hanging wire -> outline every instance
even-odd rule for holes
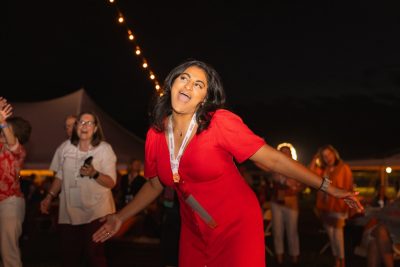
[[[126,27],[127,36],[129,41],[133,43],[134,49],[133,49],[135,56],[139,57],[139,62],[141,62],[141,66],[143,70],[147,72],[150,80],[153,84],[155,89],[159,96],[162,96],[163,94],[161,87],[158,81],[157,77],[154,72],[150,66],[148,59],[144,57],[144,54],[142,49],[139,45],[136,37],[133,30],[127,25],[126,19],[125,17],[119,8],[116,3],[116,0],[108,0],[109,3],[116,9],[117,17],[117,23],[121,25]]]

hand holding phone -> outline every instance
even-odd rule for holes
[[[87,166],[91,165],[93,158],[93,156],[88,156],[90,157],[86,158],[83,165],[87,165]]]
[[[89,167],[91,165],[93,158],[93,156],[88,156],[90,157],[86,158],[84,162],[82,167]],[[84,177],[84,175],[82,174],[79,175],[82,177]]]

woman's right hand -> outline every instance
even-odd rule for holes
[[[0,124],[4,124],[5,123],[7,118],[8,118],[12,115],[12,111],[13,109],[11,105],[6,103],[6,104],[1,107],[0,112]]]
[[[103,242],[107,240],[117,233],[120,228],[122,224],[122,220],[119,218],[117,214],[110,214],[100,220],[102,221],[107,221],[93,234],[92,238],[94,242]]]
[[[0,97],[0,109],[1,109],[7,104],[7,100],[3,97]]]
[[[49,209],[51,204],[51,200],[52,200],[50,196],[49,195],[45,197],[40,203],[40,211],[44,214],[49,214]]]

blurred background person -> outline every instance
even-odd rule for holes
[[[56,172],[62,160],[62,156],[61,153],[63,149],[70,141],[74,127],[75,124],[77,119],[76,115],[68,115],[65,119],[64,123],[64,127],[66,134],[67,140],[66,140],[60,144],[53,156],[50,166],[50,170],[54,172]]]
[[[55,178],[57,170],[62,162],[63,158],[62,154],[63,150],[66,145],[70,144],[70,139],[77,119],[77,115],[66,115],[64,122],[64,126],[65,134],[67,139],[62,142],[57,148],[53,156],[49,169],[53,171],[53,175],[47,176],[43,182],[39,184],[37,189],[36,196],[38,203],[31,203],[32,209],[27,211],[27,218],[25,227],[32,228],[27,232],[31,232],[35,231],[34,227],[31,221],[35,218],[42,216],[43,217],[47,217],[50,223],[50,227],[56,228],[57,222],[57,214],[40,214],[41,212],[39,208],[41,200],[46,197],[49,187],[52,183]],[[54,201],[51,206],[56,209],[59,205],[58,201]]]
[[[383,208],[390,200],[391,199],[387,197],[386,192],[386,187],[379,178],[377,180],[374,187],[375,189],[375,194],[371,202],[372,203],[369,203],[370,206],[375,207]]]
[[[41,209],[42,213],[48,213],[51,201],[60,193],[60,200],[58,226],[60,234],[62,262],[64,266],[81,266],[86,259],[87,266],[107,266],[104,250],[104,244],[92,242],[91,236],[101,224],[99,219],[108,214],[115,212],[115,205],[111,190],[114,186],[116,181],[116,156],[110,144],[104,141],[104,135],[98,117],[92,112],[84,112],[79,115],[72,133],[70,141],[62,148],[60,165],[57,167],[56,176],[52,183],[47,195],[41,202]],[[92,162],[86,161],[92,156]]]
[[[179,246],[179,242],[181,226],[180,207],[179,200],[174,188],[169,186],[165,186],[162,193],[161,198],[162,205],[161,228],[160,244],[161,248],[161,261],[163,267],[178,267]]]
[[[143,167],[142,161],[138,159],[131,159],[127,166],[127,173],[120,178],[118,185],[115,189],[114,193],[115,195],[117,211],[121,209],[130,201],[147,181],[142,175],[142,171]],[[139,214],[130,218],[124,223],[119,231],[114,237],[120,237],[129,235],[137,237],[139,236],[143,236],[144,234],[146,211],[144,211]]]
[[[291,263],[296,264],[298,263],[300,253],[298,229],[298,218],[299,214],[298,193],[306,187],[303,184],[291,178],[278,173],[273,173],[272,177],[273,181],[273,190],[271,200],[272,226],[274,245],[277,263],[281,265],[284,260],[284,237],[286,232],[287,243],[288,247],[288,254],[290,255]],[[296,160],[297,158],[296,152],[293,146],[289,143],[283,143],[278,145],[277,149],[287,156]]]
[[[142,175],[142,171],[143,165],[141,160],[137,159],[133,159],[129,162],[127,170],[127,174],[122,176],[118,187],[116,199],[116,203],[117,209],[120,209],[126,205],[129,201],[133,199],[133,197],[147,181]]]
[[[395,254],[399,259],[400,255],[400,199],[398,196],[395,200],[389,203],[375,214],[371,219],[376,223],[367,233],[369,236],[368,241],[367,266],[370,267],[379,267],[382,263],[384,267],[394,267],[394,260]]]
[[[343,199],[333,197],[322,190],[318,190],[316,198],[316,209],[318,217],[320,218],[325,229],[328,235],[333,256],[335,257],[335,267],[345,267],[344,232],[343,230],[348,214],[349,209]],[[310,164],[310,169],[320,176],[329,180],[331,184],[335,187],[351,191],[353,190],[353,179],[351,170],[348,164],[344,163],[341,159],[337,150],[331,145],[325,145],[320,148]]]
[[[241,164],[237,166],[240,173],[247,183],[253,190],[255,192],[257,192],[257,189],[254,184],[254,180],[252,176],[248,170],[248,169],[245,164]]]
[[[22,228],[25,212],[25,203],[23,194],[20,187],[19,173],[26,157],[26,151],[23,145],[28,141],[31,131],[31,126],[29,122],[19,117],[9,117],[13,114],[11,105],[7,103],[6,99],[0,97],[0,190],[0,254],[3,267],[18,267],[22,266],[21,255],[19,245],[19,238],[22,233]]]

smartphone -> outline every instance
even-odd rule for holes
[[[84,165],[91,165],[93,158],[93,156],[88,156],[90,157],[86,158],[83,164]]]
[[[83,166],[88,165],[90,165],[92,163],[93,157],[94,156],[88,156],[90,157],[86,158],[83,164]],[[84,177],[82,174],[79,176]]]

